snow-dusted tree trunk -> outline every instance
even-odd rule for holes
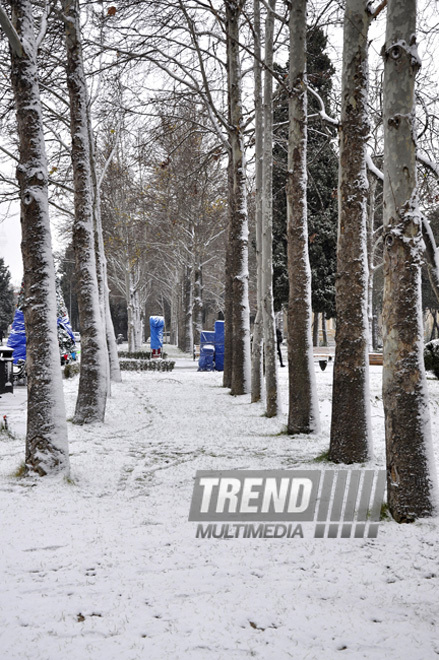
[[[384,277],[383,330],[384,347],[383,394],[387,454],[388,500],[390,511],[397,522],[408,522],[433,513],[435,504],[433,496],[436,479],[434,471],[427,389],[424,370],[420,267],[423,255],[422,223],[418,206],[415,154],[416,150],[415,135],[414,88],[415,76],[420,64],[416,46],[416,0],[388,0],[386,39],[383,50],[384,64]]]
[[[107,394],[108,363],[104,327],[100,312],[93,225],[93,200],[90,161],[90,150],[87,113],[87,91],[82,56],[80,28],[80,16],[78,0],[62,0],[64,16],[67,54],[67,82],[70,100],[70,126],[72,141],[72,155],[75,207],[75,218],[73,228],[73,238],[78,286],[77,292],[81,331],[81,365],[79,387],[74,418],[75,423],[88,423],[104,420]]]
[[[369,131],[367,108],[368,88],[368,66],[367,62],[368,34],[370,19],[368,0],[347,0],[344,20],[341,122],[340,126],[339,181],[338,199],[339,207],[337,256],[336,299],[337,322],[332,405],[331,435],[329,457],[334,462],[353,463],[366,461],[371,455],[368,343],[368,274],[367,251],[367,195],[368,185],[366,165],[366,142]]]
[[[89,107],[87,108],[88,132],[89,138],[91,173],[93,189],[93,211],[95,235],[95,246],[97,262],[97,271],[100,305],[105,330],[109,364],[109,369],[110,379],[117,383],[122,381],[113,322],[111,315],[107,271],[107,261],[105,253],[102,224],[101,209],[100,183],[96,169],[96,163],[93,134]]]
[[[252,402],[257,402],[261,400],[262,392],[262,350],[263,328],[262,295],[262,251],[261,247],[262,239],[262,169],[263,147],[263,120],[262,87],[261,42],[260,0],[254,0],[254,13],[253,22],[254,44],[254,91],[255,113],[255,228],[257,271],[257,312],[253,327],[252,350],[251,395]]]
[[[248,296],[248,230],[246,168],[243,134],[242,89],[242,78],[239,45],[239,23],[244,0],[225,0],[226,15],[228,78],[228,96],[230,112],[230,129],[229,133],[232,181],[232,187],[229,191],[229,201],[233,197],[232,212],[230,218],[229,236],[230,246],[229,273],[232,283],[232,320],[233,324],[232,341],[232,357],[231,392],[234,396],[250,392],[251,381],[249,303]]]
[[[202,267],[199,262],[195,268],[194,277],[194,292],[193,309],[194,331],[194,335],[193,340],[195,344],[200,344],[200,334],[203,328],[203,290],[202,271]]]
[[[289,102],[289,125],[287,203],[288,268],[289,280],[288,329],[289,397],[288,432],[292,434],[317,432],[319,428],[319,416],[314,368],[311,326],[312,315],[311,306],[311,275],[308,252],[307,199],[306,200],[307,178],[306,160],[307,140],[306,48],[306,0],[298,0],[291,5],[289,22],[290,46],[289,82],[291,90]]]
[[[57,332],[55,272],[52,252],[48,205],[48,178],[36,60],[37,48],[35,40],[32,6],[28,0],[12,0],[12,20],[17,34],[22,43],[22,53],[11,48],[11,81],[14,94],[19,142],[19,164],[17,169],[21,206],[22,248],[25,299],[23,308],[26,332],[26,365],[28,382],[27,421],[25,462],[27,471],[43,475],[57,471],[68,471],[69,466],[67,430]]]
[[[272,219],[273,151],[273,79],[271,71],[273,64],[274,15],[276,0],[269,0],[269,10],[267,14],[265,26],[265,63],[266,67],[264,73],[264,114],[263,147],[263,183],[262,206],[262,298],[264,340],[266,411],[267,417],[274,417],[278,412],[279,404],[278,395],[276,345],[273,300],[272,233]]]
[[[178,312],[179,308],[178,299],[178,286],[176,285],[172,288],[171,299],[171,344],[179,345],[179,338],[178,325],[179,327],[178,318]]]
[[[369,345],[369,351],[373,352],[374,348],[373,337],[374,333],[373,328],[373,295],[374,273],[375,269],[374,264],[374,222],[376,202],[376,198],[377,178],[370,174],[368,178],[369,185],[368,198],[367,227],[367,245],[368,267],[368,327],[369,333],[368,337]]]
[[[141,346],[141,315],[139,291],[139,279],[140,277],[138,264],[131,264],[127,263],[126,268],[126,293],[128,324],[128,348],[129,352],[136,352],[140,350]]]
[[[188,353],[192,353],[193,349],[193,293],[192,270],[191,266],[185,266],[183,276],[183,297],[184,319],[184,351]]]
[[[232,256],[231,234],[232,220],[234,212],[233,181],[233,165],[231,152],[229,150],[228,157],[227,177],[228,181],[228,223],[226,247],[225,274],[224,309],[225,319],[224,327],[225,331],[225,344],[224,361],[223,386],[227,388],[232,388],[233,358],[233,288],[232,265]],[[229,104],[229,123],[230,121],[230,102]]]

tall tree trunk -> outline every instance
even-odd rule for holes
[[[418,205],[415,155],[416,151],[415,135],[414,92],[415,76],[420,64],[416,47],[416,0],[388,0],[386,40],[383,50],[384,64],[384,278],[383,323],[384,348],[383,394],[387,456],[387,480],[389,509],[397,522],[410,522],[419,517],[432,515],[434,509],[433,494],[436,479],[433,461],[427,387],[424,372],[420,266],[423,256],[422,223]]]
[[[95,236],[95,248],[97,260],[97,273],[101,314],[105,328],[106,342],[108,354],[109,370],[110,379],[115,382],[122,382],[121,374],[113,322],[111,315],[107,270],[107,261],[105,253],[102,224],[101,209],[100,184],[96,168],[96,163],[94,143],[92,126],[89,107],[87,110],[88,134],[89,137],[90,153],[91,174],[93,189],[93,212]]]
[[[366,142],[369,131],[367,111],[368,83],[368,66],[367,57],[370,16],[368,12],[369,0],[347,0],[344,21],[341,124],[340,128],[339,208],[337,254],[336,303],[337,322],[332,405],[331,435],[329,457],[333,462],[353,463],[367,461],[371,455],[368,342],[368,276],[367,253],[367,197]]]
[[[327,328],[325,312],[322,312],[322,323],[321,321],[322,329],[322,338],[323,346],[326,347],[328,346]]]
[[[243,134],[242,93],[242,78],[239,48],[239,22],[242,11],[243,0],[225,0],[226,15],[228,73],[228,93],[230,112],[230,127],[229,135],[232,164],[232,173],[233,189],[229,191],[229,200],[233,194],[233,202],[229,235],[230,245],[230,276],[232,280],[233,330],[231,393],[235,395],[242,395],[250,391],[251,383],[249,304],[248,293],[248,229],[246,171]]]
[[[203,328],[203,290],[202,271],[202,267],[198,260],[198,264],[195,269],[194,276],[194,296],[193,309],[194,331],[193,344],[200,344],[200,334]]]
[[[273,137],[273,80],[271,71],[273,63],[274,15],[276,0],[269,0],[269,10],[267,14],[265,30],[265,56],[264,89],[264,128],[263,151],[262,238],[262,289],[264,341],[265,373],[266,401],[266,417],[274,417],[278,412],[279,405],[278,396],[276,347],[273,299],[272,235],[272,231],[273,159],[273,149],[272,145]]]
[[[174,286],[171,293],[171,344],[178,346],[179,341],[178,322],[178,308],[179,310],[178,301],[178,286]]]
[[[25,454],[26,471],[44,475],[54,471],[69,471],[68,440],[57,332],[55,272],[51,244],[50,226],[48,209],[47,164],[41,115],[41,108],[36,60],[37,47],[35,41],[32,7],[28,0],[12,0],[12,21],[16,31],[23,44],[23,54],[19,55],[11,49],[11,81],[14,94],[19,142],[19,163],[16,173],[19,185],[21,206],[22,248],[24,275],[24,303],[23,308],[26,332],[27,410],[26,449]]]
[[[261,400],[262,392],[262,348],[263,330],[262,307],[262,177],[263,139],[262,75],[261,60],[261,34],[260,11],[260,0],[254,0],[254,61],[254,91],[255,113],[255,220],[257,275],[257,312],[253,327],[252,350],[251,397],[252,402],[257,402]]]
[[[319,344],[319,319],[320,315],[319,312],[314,312],[313,325],[312,323],[313,342],[313,346],[318,348]]]
[[[306,46],[306,0],[298,0],[291,5],[289,22],[290,40],[290,59],[289,82],[291,90],[289,102],[289,134],[288,157],[287,200],[288,270],[289,280],[288,331],[289,395],[288,433],[292,434],[317,432],[320,426],[315,376],[311,328],[312,311],[311,304],[311,273],[308,251],[307,201],[306,197],[307,181],[306,156],[307,144]]]
[[[73,422],[81,424],[104,420],[107,394],[107,373],[108,363],[103,324],[100,312],[95,253],[93,219],[93,207],[87,113],[87,90],[83,65],[80,26],[80,13],[78,0],[61,0],[65,19],[65,27],[67,58],[67,82],[70,100],[70,126],[72,142],[72,158],[74,183],[75,217],[73,228],[73,237],[76,265],[76,273],[78,285],[77,292],[81,331],[81,362],[78,396]]]
[[[231,245],[232,220],[234,213],[233,180],[233,165],[231,153],[229,151],[228,158],[227,176],[228,178],[228,220],[226,250],[225,261],[225,278],[224,311],[225,321],[224,325],[225,335],[224,363],[223,382],[223,386],[227,388],[232,388],[233,358],[233,288],[232,265],[232,243]],[[229,104],[229,122],[230,120],[230,102]]]
[[[377,178],[369,173],[368,178],[369,187],[368,194],[367,229],[367,245],[368,267],[368,317],[369,339],[369,350],[374,351],[373,332],[373,296],[374,270],[374,223],[376,199]]]
[[[193,350],[193,318],[192,314],[193,308],[193,297],[192,268],[189,266],[185,266],[184,271],[184,285],[183,283],[184,296],[184,351],[191,354]]]

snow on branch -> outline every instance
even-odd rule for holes
[[[418,161],[422,164],[434,174],[439,180],[439,166],[438,164],[433,162],[429,159],[427,157],[423,156],[418,152],[416,157]]]
[[[376,176],[376,178],[382,181],[384,180],[384,176],[382,172],[377,168],[373,162],[372,158],[369,151],[367,149],[366,154],[366,164],[369,171]]]
[[[18,57],[22,57],[24,53],[23,45],[16,31],[9,18],[1,6],[0,7],[0,26],[3,30],[9,42],[11,48]]]
[[[339,127],[339,122],[327,114],[324,103],[320,95],[307,83],[306,85],[307,91],[311,93],[315,97],[319,103],[320,107],[319,114],[322,119],[328,123],[335,126]]]

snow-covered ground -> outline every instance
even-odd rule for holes
[[[265,658],[269,660],[355,658],[427,660],[439,656],[438,518],[401,526],[393,522],[382,522],[377,540],[331,539],[195,539],[196,523],[187,522],[195,474],[198,469],[278,469],[320,467],[312,460],[327,449],[332,367],[322,373],[316,364],[323,432],[317,437],[291,437],[281,434],[286,419],[265,419],[262,405],[250,404],[249,396],[232,398],[221,386],[221,373],[198,373],[191,359],[179,358],[173,372],[124,373],[124,383],[113,386],[105,424],[81,427],[69,424],[72,479],[47,478],[34,481],[13,476],[24,455],[24,387],[0,399],[1,418],[6,413],[15,439],[0,434],[0,499],[1,521],[0,660],[128,660]],[[375,455],[372,467],[384,467],[383,415],[381,399],[381,367],[371,367],[371,393]],[[439,381],[429,379],[434,435],[439,445]],[[64,383],[69,417],[73,414],[78,379]],[[279,370],[286,413],[287,369]]]

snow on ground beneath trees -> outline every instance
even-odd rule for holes
[[[196,469],[312,469],[326,465],[312,461],[328,447],[332,365],[323,373],[315,363],[323,431],[316,437],[279,435],[286,423],[287,369],[279,370],[285,413],[278,419],[266,419],[261,404],[250,404],[250,396],[232,397],[221,387],[222,373],[198,373],[191,359],[180,358],[173,372],[123,372],[124,383],[112,385],[105,424],[79,427],[69,424],[71,478],[20,479],[12,475],[23,459],[25,388],[0,398],[0,415],[7,414],[15,439],[1,434],[0,491],[2,519],[0,554],[3,583],[0,595],[0,657],[10,660],[93,660],[265,658],[333,659],[347,658],[427,660],[439,654],[437,614],[439,607],[438,518],[409,525],[398,525],[392,521],[381,522],[378,539],[195,539],[197,523],[187,522]],[[384,467],[383,413],[381,398],[381,367],[371,367],[371,399],[375,458],[371,467]],[[439,419],[439,381],[428,380],[436,444]],[[73,415],[78,378],[64,383],[68,416]]]

